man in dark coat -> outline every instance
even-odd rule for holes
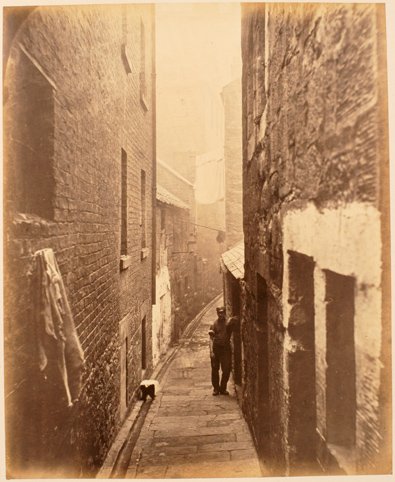
[[[230,341],[236,319],[234,317],[227,321],[226,316],[225,307],[217,307],[217,319],[210,327],[209,332],[210,340],[209,344],[210,348],[210,353],[212,372],[213,395],[215,396],[220,394],[229,395],[229,393],[226,388],[230,376],[232,355]],[[221,368],[222,372],[221,383],[219,379],[219,370]]]

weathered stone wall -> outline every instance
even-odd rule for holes
[[[35,9],[23,24],[12,42],[5,73],[4,135],[5,153],[5,338],[7,417],[7,465],[10,476],[53,474],[70,476],[93,475],[103,460],[122,420],[127,402],[131,402],[141,375],[141,319],[146,315],[147,337],[147,369],[151,364],[150,336],[151,310],[151,200],[153,151],[152,96],[153,9],[147,5],[136,5],[123,8],[114,6],[46,7]],[[48,387],[38,371],[33,328],[35,286],[33,276],[35,251],[52,247],[57,258],[86,360],[80,401],[69,411],[59,404],[53,387]],[[129,267],[120,272],[121,223],[121,169],[122,149],[127,153],[127,255],[131,258]],[[140,193],[141,168],[146,172],[146,242],[148,256],[141,260]],[[139,72],[132,67],[140,64],[141,53],[140,44],[142,22],[145,29],[146,85],[145,106],[141,103]],[[43,94],[47,100],[44,107],[33,104]],[[7,19],[16,14],[10,10],[5,15],[5,35],[7,35]],[[120,363],[125,341],[127,357]],[[121,386],[121,374],[126,371],[128,375]],[[122,54],[122,44],[126,45],[126,56]],[[134,70],[127,74],[127,62]],[[20,203],[27,191],[26,202]],[[128,400],[120,400],[122,392]],[[49,127],[40,131],[38,126]]]
[[[388,146],[386,108],[386,76],[384,10],[380,5],[244,4],[242,8],[243,106],[243,193],[245,252],[245,304],[242,328],[244,350],[243,407],[253,429],[262,458],[271,464],[274,474],[307,474],[319,472],[318,459],[326,472],[368,473],[389,472],[390,434],[382,421],[390,415],[388,402],[389,394],[382,386],[390,384],[388,340],[381,333],[388,333],[388,276],[380,262],[389,256],[388,245],[381,244],[388,234]],[[345,408],[356,420],[347,448],[356,457],[354,466],[339,443],[330,441],[343,436],[331,432],[328,420],[334,417],[327,405],[336,397],[326,392],[331,383],[326,374],[326,350],[330,345],[328,330],[328,281],[333,275],[356,284],[352,305],[352,336],[346,350],[355,353],[355,379],[348,378],[349,384],[357,386],[354,402]],[[314,278],[314,286],[307,283],[306,265]],[[332,359],[334,366],[344,367],[345,360]],[[301,416],[315,423],[299,426]],[[305,400],[300,399],[300,390],[305,391]],[[267,375],[259,368],[269,366]],[[261,419],[269,417],[270,427]],[[310,451],[309,461],[303,457]]]

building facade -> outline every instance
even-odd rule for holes
[[[196,229],[193,223],[189,206],[160,185],[157,185],[157,211],[156,215],[157,225],[156,230],[157,234],[156,279],[156,304],[153,308],[153,358],[155,364],[164,356],[172,343],[177,343],[188,324],[201,309],[206,301],[203,288],[204,269],[202,260],[198,258],[195,252],[196,238]]]
[[[158,43],[165,44],[167,48],[162,48],[157,64],[158,106],[158,156],[196,187],[197,253],[204,260],[207,267],[207,296],[210,300],[221,291],[221,280],[219,258],[225,247],[225,240],[220,231],[225,232],[225,213],[224,196],[211,196],[217,189],[210,190],[209,184],[214,178],[209,171],[210,155],[224,148],[224,107],[220,96],[221,88],[232,80],[231,66],[235,57],[240,58],[240,6],[236,4],[226,3],[187,4],[165,4],[157,6]],[[199,179],[203,169],[208,177],[201,186]],[[210,200],[199,197],[199,192],[208,193]],[[218,164],[223,169],[223,162]]]
[[[41,7],[27,10],[15,8],[5,9],[5,40],[7,57],[4,66],[4,208],[5,360],[7,470],[10,477],[94,476],[127,412],[142,378],[152,367],[151,323],[152,317],[152,235],[153,187],[155,183],[155,142],[154,129],[155,97],[155,39],[153,6],[142,5]],[[81,392],[78,400],[68,407],[60,394],[57,371],[58,357],[48,358],[47,370],[40,370],[37,350],[39,323],[40,286],[37,280],[37,251],[52,250],[58,263],[58,282],[62,280],[78,338],[84,354]]]
[[[236,78],[223,87],[221,94],[222,100],[224,107],[224,150],[225,172],[225,213],[226,235],[226,246],[230,248],[243,239],[243,220],[242,207],[243,203],[242,194],[242,109],[241,78]]]
[[[162,160],[172,169],[178,173],[198,190],[206,190],[207,181],[199,182],[197,159],[218,150],[223,145],[223,108],[220,96],[213,91],[209,84],[197,75],[190,79],[185,75],[176,76],[171,72],[170,78],[166,77],[166,82],[158,80],[160,87],[158,91],[158,152]],[[221,280],[219,272],[219,258],[222,246],[216,241],[217,233],[216,229],[225,230],[225,214],[223,192],[221,197],[216,196],[208,201],[202,200],[197,196],[194,201],[194,214],[197,224],[197,251],[199,257],[206,260],[208,297],[209,300],[219,293],[221,286]],[[207,226],[208,229],[200,226]]]
[[[242,4],[243,112],[243,190],[245,265],[242,325],[243,358],[242,406],[253,433],[262,462],[270,466],[273,474],[285,475],[390,473],[391,469],[391,380],[389,263],[389,207],[385,11],[381,5],[358,5],[270,4]]]

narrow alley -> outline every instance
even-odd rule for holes
[[[213,396],[210,378],[210,363],[208,343],[208,330],[216,315],[214,303],[197,318],[197,322],[183,339],[168,366],[164,368],[159,393],[152,403],[139,436],[130,457],[127,469],[112,472],[113,478],[162,478],[247,477],[263,476],[249,430],[237,401],[234,385],[231,379],[228,385],[229,396]],[[146,404],[151,402],[148,397]]]
[[[4,476],[8,479],[96,479],[320,476],[392,474],[392,391],[390,191],[386,25],[388,21],[385,3],[210,2],[93,4],[89,5],[37,5],[28,0],[26,7],[10,5],[3,7],[3,128],[4,414]],[[216,368],[221,364],[226,375],[219,385]]]

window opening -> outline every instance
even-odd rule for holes
[[[127,21],[127,9],[126,5],[122,5],[122,36],[121,53],[121,57],[125,70],[126,74],[130,74],[132,72],[131,67],[128,56],[127,49],[128,24]]]
[[[17,128],[11,132],[15,142],[13,148],[16,155],[15,176],[15,182],[12,187],[18,212],[34,214],[46,219],[54,219],[55,180],[53,170],[54,148],[54,94],[53,87],[45,77],[24,52],[19,51],[20,59],[19,82],[15,94],[15,102],[12,115],[16,122]]]
[[[125,256],[128,254],[127,239],[127,219],[128,203],[127,196],[128,192],[127,171],[127,154],[123,148],[121,151],[121,255]]]
[[[146,175],[144,170],[141,170],[141,218],[140,222],[141,226],[141,247],[142,249],[146,247]]]
[[[146,111],[147,110],[146,95],[147,88],[146,83],[146,56],[145,33],[145,27],[143,22],[141,19],[140,26],[140,99]]]

